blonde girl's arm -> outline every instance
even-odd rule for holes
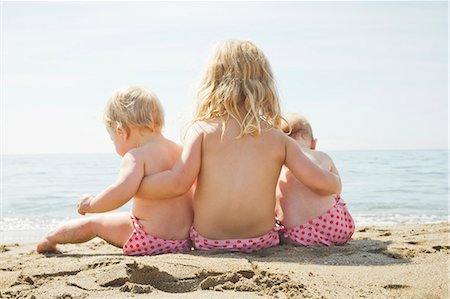
[[[92,213],[99,213],[114,210],[122,206],[126,203],[136,194],[144,174],[144,164],[143,160],[136,156],[131,152],[129,152],[123,156],[118,177],[115,183],[106,188],[106,189],[96,196],[85,196],[81,197],[78,207],[79,214]]]
[[[331,164],[330,171],[331,172],[339,176],[339,173],[334,163],[331,159],[330,157]]]
[[[179,196],[188,192],[194,183],[199,173],[201,165],[201,151],[203,136],[200,128],[197,124],[193,124],[189,129],[186,135],[185,142],[181,156],[172,169],[144,177],[141,183],[138,193],[139,197],[146,197],[145,194],[149,194],[152,198],[165,199]]]
[[[335,174],[336,175],[340,177],[340,175],[334,163],[330,157],[331,165],[330,172]],[[336,194],[336,195],[340,197],[342,190],[342,185],[340,189]]]
[[[324,170],[312,162],[302,151],[299,145],[291,138],[287,137],[286,139],[286,149],[285,164],[299,181],[316,193],[320,195],[325,195],[340,194],[341,188],[341,182],[339,176],[331,172]]]

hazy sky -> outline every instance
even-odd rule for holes
[[[102,114],[105,103],[114,90],[124,85],[142,85],[156,91],[166,111],[165,135],[179,142],[180,129],[192,116],[195,87],[213,45],[220,40],[231,38],[252,40],[263,50],[272,64],[285,112],[300,112],[308,117],[319,140],[319,148],[326,150],[367,149],[412,149],[447,148],[448,122],[448,13],[447,2],[180,2],[128,2],[3,2],[2,36],[2,149],[4,154],[41,153],[110,153],[115,151],[102,122]]]

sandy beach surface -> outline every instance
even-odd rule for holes
[[[187,254],[169,254],[156,256],[128,257],[121,254],[121,250],[97,239],[81,245],[63,245],[59,247],[62,253],[46,255],[34,253],[35,244],[23,245],[12,244],[0,246],[0,298],[124,298],[128,297],[145,298],[171,298],[175,297],[188,298],[427,298],[448,298],[449,223],[432,224],[385,227],[360,227],[348,245],[330,248],[308,248],[283,245],[251,254],[231,253],[194,252]]]

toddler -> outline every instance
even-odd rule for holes
[[[355,229],[353,220],[345,205],[344,201],[340,198],[339,193],[328,195],[321,195],[314,192],[301,181],[296,178],[294,173],[287,168],[283,167],[278,184],[277,193],[277,204],[276,215],[285,228],[284,233],[287,242],[305,246],[332,245],[343,245],[350,239]],[[286,132],[290,131],[289,135],[303,149],[303,153],[322,169],[338,174],[338,172],[332,160],[327,154],[315,150],[317,139],[314,138],[311,126],[305,118],[296,114],[292,114],[287,117],[288,123],[282,128]]]
[[[164,115],[163,110],[155,94],[148,90],[140,87],[130,87],[115,92],[107,104],[105,112],[105,124],[118,154],[123,157],[118,177],[115,183],[111,185],[96,196],[85,195],[80,198],[78,205],[78,212],[82,215],[89,213],[101,213],[117,209],[133,198],[132,212],[103,214],[88,218],[74,221],[61,226],[46,236],[37,246],[37,252],[56,251],[56,244],[87,242],[95,237],[99,237],[111,244],[123,248],[123,252],[128,255],[150,255],[171,252],[182,252],[190,250],[189,229],[192,225],[193,217],[190,188],[170,198],[163,200],[152,194],[140,190],[140,185],[143,177],[172,168],[182,152],[181,147],[164,137],[161,132],[164,122]]]
[[[271,68],[268,61],[261,50],[250,41],[227,40],[217,45],[204,72],[198,92],[198,106],[193,124],[187,131],[184,148],[181,157],[172,169],[153,175],[146,176],[141,183],[141,191],[159,198],[178,196],[188,191],[197,178],[197,184],[193,202],[194,220],[190,235],[196,249],[205,250],[221,250],[250,252],[277,245],[279,240],[274,213],[276,188],[281,167],[286,164],[294,175],[307,186],[321,195],[330,195],[340,192],[340,180],[337,175],[317,166],[305,156],[297,143],[280,130],[281,115],[278,97]]]

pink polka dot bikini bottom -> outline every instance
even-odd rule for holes
[[[264,235],[259,237],[244,239],[239,239],[217,240],[208,239],[198,234],[198,233],[192,225],[190,235],[192,240],[194,244],[195,249],[200,250],[210,250],[233,251],[238,251],[248,253],[278,245],[280,241],[278,231],[281,227],[276,227],[271,231]]]
[[[134,215],[130,214],[131,220],[133,224],[134,228],[133,232],[130,237],[128,241],[124,244],[123,249],[124,254],[129,255],[155,255],[159,254],[166,253],[189,252],[191,250],[190,239],[178,240],[169,240],[163,239],[156,237],[150,235],[144,231],[138,220]]]
[[[341,198],[337,198],[336,203],[332,208],[322,215],[304,224],[289,229],[285,229],[283,233],[284,236],[289,243],[293,243],[297,245],[310,246],[322,246],[343,245],[350,239],[354,232],[355,228],[354,220],[353,219],[348,211],[344,202]]]

